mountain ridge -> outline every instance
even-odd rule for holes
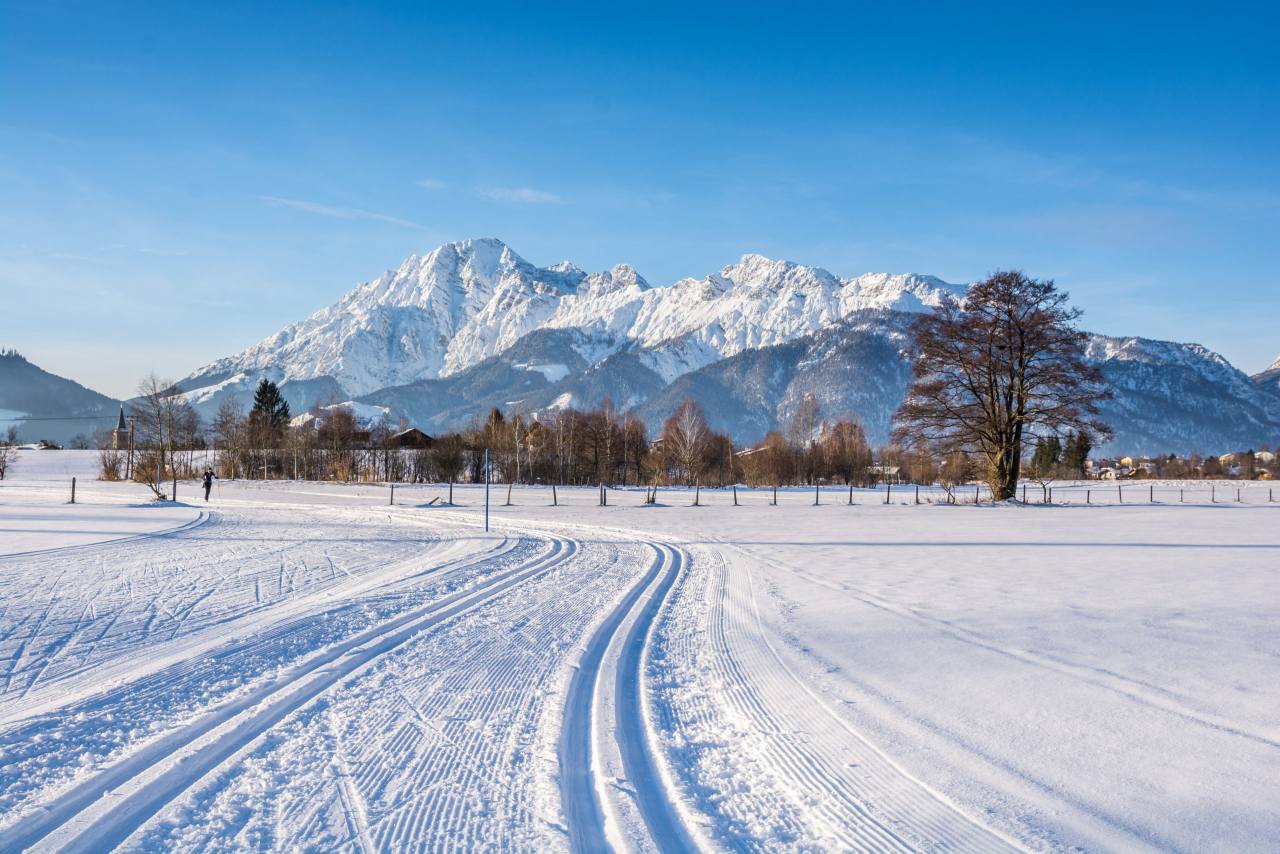
[[[12,426],[17,427],[20,441],[34,441],[42,438],[64,444],[80,433],[90,437],[96,429],[112,427],[111,418],[117,414],[120,402],[72,380],[49,372],[32,363],[15,350],[0,351],[0,434]]]
[[[748,253],[715,272],[655,287],[628,263],[590,274],[568,261],[537,268],[495,237],[446,244],[356,287],[334,303],[242,351],[198,370],[178,384],[205,417],[227,398],[244,407],[261,377],[277,380],[296,414],[319,403],[352,401],[435,430],[459,426],[491,406],[535,410],[594,405],[607,396],[622,408],[637,408],[654,428],[678,396],[701,388],[712,423],[752,436],[777,426],[805,388],[824,397],[829,415],[856,414],[876,441],[887,440],[888,423],[909,377],[911,346],[906,328],[912,315],[964,294],[967,287],[920,274],[871,273],[842,278],[822,268]],[[1102,366],[1120,395],[1109,411],[1118,426],[1116,446],[1140,453],[1208,449],[1257,433],[1256,443],[1280,437],[1280,384],[1248,377],[1205,346],[1141,338],[1091,335],[1088,356]],[[792,378],[769,392],[780,396],[770,407],[743,391],[761,383],[761,367],[772,359],[772,369]],[[1158,411],[1164,425],[1142,424]]]

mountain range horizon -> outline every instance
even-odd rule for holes
[[[597,405],[607,397],[622,409],[634,409],[655,429],[684,396],[701,400],[713,425],[748,443],[785,422],[806,393],[818,396],[824,416],[858,418],[873,441],[886,442],[891,418],[910,378],[910,318],[950,297],[961,297],[968,286],[921,274],[870,273],[844,278],[820,268],[750,253],[716,272],[655,287],[628,263],[590,274],[569,261],[538,268],[497,237],[445,243],[355,287],[338,300],[250,346],[195,370],[175,383],[206,421],[227,401],[244,408],[263,378],[277,382],[296,415],[320,406],[347,405],[368,421],[383,418],[437,431],[461,426],[493,407],[530,412]],[[1210,349],[1195,344],[1090,334],[1089,357],[1101,365],[1117,394],[1106,412],[1117,431],[1113,447],[1134,453],[1189,452],[1280,440],[1280,360],[1251,378]],[[23,411],[13,399],[0,410]]]

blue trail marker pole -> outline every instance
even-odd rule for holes
[[[489,532],[489,513],[490,491],[490,451],[486,447],[485,454],[485,502],[484,525],[485,531]]]

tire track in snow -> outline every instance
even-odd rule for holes
[[[600,743],[610,737],[604,709],[612,700],[616,742],[626,777],[649,839],[661,851],[692,850],[696,848],[680,818],[649,738],[643,684],[649,641],[654,620],[683,566],[683,554],[669,545],[650,543],[656,554],[653,565],[592,634],[570,682],[558,752],[562,806],[567,821],[571,846],[575,852],[594,852],[613,848],[607,826],[605,798],[618,788],[605,778],[600,765]],[[613,684],[602,678],[607,659],[615,655],[619,661]],[[624,635],[620,628],[634,615]]]
[[[569,559],[578,549],[577,541],[556,537],[549,552],[461,591],[411,611],[332,646],[244,696],[155,741],[120,762],[86,780],[0,833],[0,850],[21,850],[38,844],[65,827],[55,845],[64,851],[101,852],[119,845],[163,807],[290,714],[341,681],[424,630],[473,609],[506,590]],[[130,791],[103,809],[93,808],[101,798],[125,788]]]

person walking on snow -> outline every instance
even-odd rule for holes
[[[215,476],[212,469],[206,469],[203,475],[202,479],[204,491],[204,498],[207,503],[209,500],[210,494]]]

